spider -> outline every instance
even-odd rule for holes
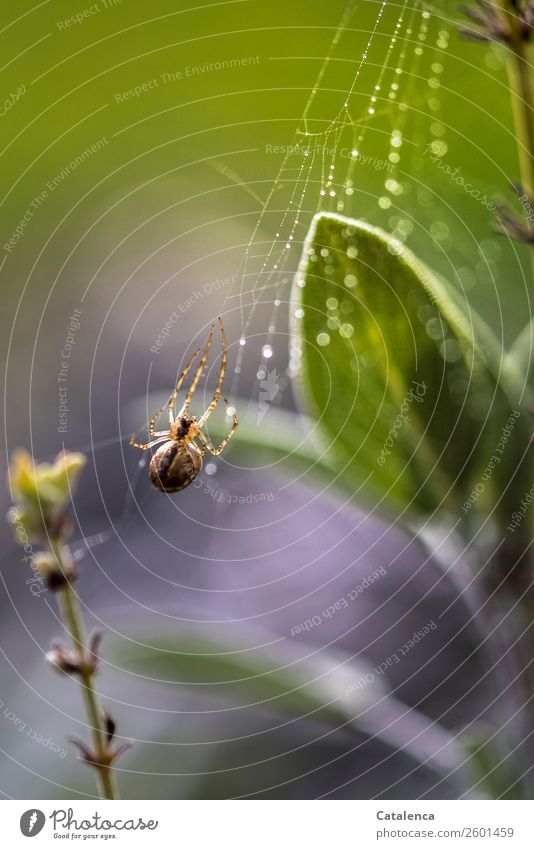
[[[144,451],[162,443],[152,456],[149,468],[150,479],[154,487],[160,491],[170,493],[183,490],[195,480],[202,468],[202,459],[207,450],[213,455],[220,455],[239,425],[235,411],[228,406],[228,413],[232,415],[233,421],[232,427],[218,447],[214,447],[201,430],[221,399],[230,404],[221,392],[227,361],[227,347],[223,324],[220,316],[218,320],[221,332],[222,342],[221,364],[217,383],[212,401],[199,419],[190,412],[191,401],[203,371],[211,346],[216,323],[213,323],[196,372],[181,409],[175,415],[174,408],[178,393],[188,372],[202,349],[197,349],[184,368],[166,406],[158,410],[149,421],[149,440],[146,444],[137,442],[135,433],[130,440],[131,445]],[[166,408],[169,414],[169,430],[155,431],[156,421]]]

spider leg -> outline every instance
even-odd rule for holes
[[[164,407],[158,410],[150,419],[148,428],[149,436],[152,440],[156,435],[155,428],[155,424],[158,418],[164,410]]]
[[[172,425],[174,421],[174,406],[178,393],[189,370],[195,359],[199,354],[201,349],[197,349],[188,362],[179,377],[175,388],[169,399],[168,404],[169,416],[170,424]],[[180,412],[181,414],[185,408],[185,403]]]
[[[207,450],[209,450],[209,446],[208,442],[206,438],[203,434],[196,434],[192,441],[195,446],[199,451],[203,458]],[[197,445],[196,440],[200,440],[201,446]]]
[[[202,426],[214,410],[221,397],[221,390],[226,368],[227,360],[227,344],[223,324],[221,319],[219,316],[219,323],[221,331],[222,343],[221,365],[217,385],[211,402],[209,406],[198,422],[199,427]]]
[[[211,327],[204,351],[197,370],[187,394],[183,405],[179,415],[180,415],[188,409],[192,398],[202,374],[211,346],[215,327],[215,323],[213,323]]]
[[[199,351],[198,349],[191,358],[180,376],[177,386],[166,405],[159,409],[149,420],[148,431],[150,439],[151,439],[166,432],[162,431],[155,432],[155,425],[158,418],[164,410],[167,405],[169,409],[170,423],[172,426],[173,420],[171,409],[172,411],[176,395],[182,383],[184,378],[194,359],[198,355]]]
[[[233,421],[231,429],[216,449],[211,444],[202,431],[198,431],[198,437],[205,449],[215,456],[220,455],[238,427],[239,422],[235,411],[232,415]],[[228,400],[223,396],[219,396],[222,397],[226,404],[229,405]],[[206,413],[202,418],[205,420]],[[198,424],[200,425],[201,419]]]
[[[130,439],[129,444],[134,447],[138,448],[142,450],[147,450],[151,448],[155,445],[159,443],[163,442],[169,439],[169,433],[166,431],[165,435],[161,436],[146,443],[140,443],[135,440],[136,434],[133,434]]]

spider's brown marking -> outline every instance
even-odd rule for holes
[[[150,479],[155,488],[161,491],[170,493],[180,491],[190,485],[202,469],[202,457],[200,451],[193,443],[181,444],[175,441],[168,441],[158,448],[151,459],[149,470]]]
[[[177,417],[171,425],[170,430],[171,438],[179,442],[185,439],[188,435],[190,439],[195,437],[198,433],[198,427],[196,426],[194,417],[188,416]]]
[[[199,353],[200,349],[195,352],[182,372],[167,405],[169,416],[169,428],[164,431],[156,431],[154,426],[163,409],[157,411],[149,421],[149,443],[137,443],[135,433],[130,440],[130,445],[145,451],[157,445],[160,446],[152,457],[149,469],[150,478],[155,488],[165,492],[175,492],[186,488],[198,475],[202,468],[202,457],[207,451],[214,455],[220,455],[238,426],[237,414],[232,414],[233,422],[230,430],[218,447],[213,447],[201,429],[222,398],[229,407],[229,403],[221,392],[227,361],[227,345],[222,321],[219,317],[222,343],[221,365],[213,398],[206,410],[199,419],[190,413],[190,404],[204,368],[211,347],[215,324],[212,325],[203,353],[182,407],[177,414],[174,414],[174,405],[179,391],[188,372]],[[200,446],[196,444],[196,440],[200,441]]]

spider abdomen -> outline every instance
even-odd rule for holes
[[[176,492],[184,489],[192,483],[198,475],[202,468],[202,457],[200,452],[193,443],[186,444],[170,440],[163,444],[153,455],[150,462],[149,472],[151,481],[155,488],[164,492]]]

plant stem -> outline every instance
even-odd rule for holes
[[[508,48],[505,52],[512,99],[512,106],[518,150],[522,189],[530,199],[534,199],[534,84],[528,52],[528,42],[524,36],[522,24],[518,19],[517,12],[511,0],[498,0],[502,18],[509,33]]]
[[[118,794],[112,770],[106,762],[106,733],[104,727],[104,714],[94,685],[93,674],[85,668],[80,674],[82,693],[92,734],[95,752],[100,762],[94,765],[97,771],[102,798],[109,799],[118,799]],[[81,656],[85,656],[87,649],[87,642],[81,609],[69,581],[58,592],[60,610],[65,627],[71,637],[73,647]],[[68,574],[71,561],[69,549],[58,541],[50,541],[50,547],[60,567],[64,573]]]

